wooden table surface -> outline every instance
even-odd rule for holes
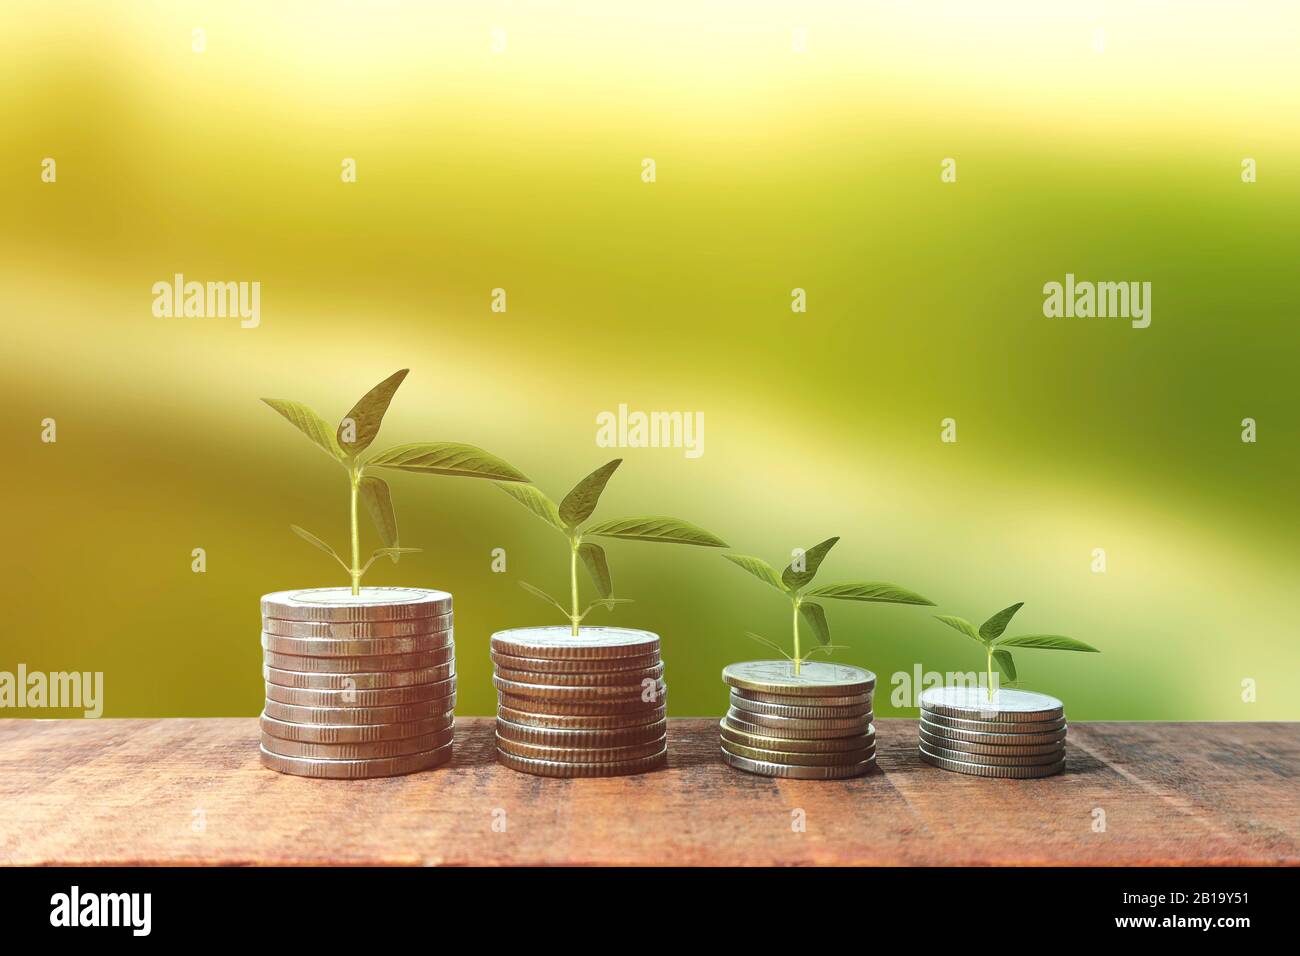
[[[280,775],[260,767],[256,719],[0,721],[0,864],[710,864],[1300,864],[1300,723],[1097,723],[1070,726],[1066,773],[1043,781],[986,780],[938,770],[917,759],[915,720],[877,720],[879,771],[851,781],[774,780],[732,770],[719,760],[717,719],[671,720],[669,767],[633,777],[565,781],[522,775],[495,763],[492,719],[459,718],[454,762],[434,771],[371,781],[319,781]]]

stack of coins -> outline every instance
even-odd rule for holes
[[[496,739],[499,762],[515,770],[551,777],[597,777],[642,773],[665,765],[666,759],[665,683],[658,636],[649,632],[622,628],[584,627],[576,637],[568,627],[542,627],[505,630],[491,636],[491,652],[499,701]]]
[[[757,661],[727,665],[721,675],[730,688],[730,708],[720,724],[722,759],[734,768],[766,776],[811,779],[851,778],[865,773],[875,764],[875,734],[872,708],[875,674],[860,668],[823,662],[803,662],[797,674],[791,661]]]
[[[919,747],[921,759],[942,769],[979,776],[1003,778],[1036,778],[1057,774],[1064,768],[1066,723],[1061,700],[1033,692],[1003,689],[995,692],[991,700],[985,687],[951,687],[927,689],[920,697]]]
[[[261,721],[261,763],[282,773],[314,777],[351,779],[399,775],[435,767],[451,759],[454,728],[455,674],[451,595],[441,591],[367,586],[354,596],[349,587],[276,592],[262,598],[262,640],[266,699]]]

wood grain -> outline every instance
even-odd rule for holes
[[[256,720],[240,719],[0,721],[0,862],[11,864],[409,864],[413,865],[690,864],[728,865],[869,864],[1300,864],[1300,724],[1077,724],[1070,727],[1067,771],[1044,781],[985,780],[937,770],[917,760],[915,720],[878,720],[879,771],[854,781],[777,781],[731,770],[719,760],[717,719],[671,720],[669,767],[638,777],[566,781],[522,775],[495,764],[491,719],[460,718],[454,762],[438,770],[397,778],[351,782],[315,781],[276,774],[258,765]],[[506,832],[493,831],[494,811],[505,811]],[[795,810],[804,811],[806,832],[791,828]]]

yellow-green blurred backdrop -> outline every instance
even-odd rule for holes
[[[1289,4],[664,3],[9,3],[0,10],[0,289],[5,450],[2,670],[103,670],[107,716],[256,714],[261,702],[258,595],[282,588],[343,583],[331,562],[287,532],[292,521],[345,545],[346,479],[257,398],[299,398],[335,421],[375,381],[410,366],[376,447],[418,439],[471,441],[506,457],[555,497],[612,454],[594,444],[596,414],[618,408],[703,411],[706,454],[631,448],[598,513],[684,516],[779,565],[795,547],[842,535],[820,578],[894,580],[975,621],[1017,600],[1027,602],[1012,631],[1066,633],[1101,647],[1101,656],[1020,652],[1024,685],[1064,697],[1074,719],[1297,719],[1297,315],[1294,291],[1300,187],[1300,16]],[[555,622],[515,581],[564,589],[564,541],[485,483],[399,474],[391,478],[404,541],[428,551],[372,572],[371,582],[441,587],[454,592],[462,715],[492,712],[488,634],[503,627]],[[610,542],[617,592],[638,602],[600,619],[662,633],[673,715],[721,713],[723,664],[765,654],[743,632],[787,638],[783,600],[711,551]],[[836,604],[828,609],[844,659],[879,673],[878,714],[898,713],[884,693],[894,672],[978,669],[980,650],[917,608]],[[1070,271],[1082,279],[1152,281],[1152,324],[1043,317],[1041,287]],[[151,285],[180,272],[190,279],[262,283],[262,323],[153,317]],[[790,312],[793,288],[807,289],[808,313]],[[508,313],[490,311],[492,289],[507,289]],[[1258,443],[1239,440],[1244,417],[1258,421]],[[942,419],[957,420],[958,442],[940,442]],[[39,441],[44,418],[57,420],[57,443]],[[490,571],[496,547],[507,549],[508,574]],[[341,182],[342,159],[356,159],[358,182]],[[190,571],[195,547],[207,549],[207,573]],[[1257,161],[1258,182],[1242,183],[1242,159]],[[941,160],[952,157],[959,179],[941,183]],[[41,182],[44,158],[57,160],[57,182]],[[1107,572],[1093,573],[1093,548],[1105,548]],[[644,158],[656,160],[657,182],[641,181]]]

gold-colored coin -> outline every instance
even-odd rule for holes
[[[452,742],[455,730],[450,728],[441,732],[414,737],[391,740],[361,743],[320,744],[280,739],[264,732],[260,735],[262,748],[279,756],[337,760],[363,760],[402,756],[434,750]]]
[[[456,687],[456,678],[452,677],[435,683],[369,690],[348,688],[326,690],[282,687],[271,683],[265,683],[265,699],[298,706],[315,707],[366,707],[402,705],[449,697]]]
[[[807,696],[792,695],[749,690],[745,688],[733,687],[730,690],[732,697],[775,704],[798,706],[837,706],[872,705],[873,692],[844,695],[819,695],[812,700]]]
[[[431,718],[412,722],[357,725],[306,724],[280,720],[262,713],[259,723],[263,732],[280,739],[312,743],[331,744],[364,743],[402,739],[441,732],[454,727],[454,717],[450,712]]]
[[[775,736],[799,736],[802,731],[824,731],[839,730],[841,734],[831,734],[826,736],[843,736],[861,732],[871,721],[862,717],[815,718],[796,718],[756,714],[733,707],[728,710],[727,716],[738,721],[767,728],[771,731],[776,731]]]
[[[497,754],[498,762],[514,770],[541,776],[579,778],[640,774],[666,765],[667,747],[653,755],[633,760],[597,763],[589,762],[559,762],[521,757],[498,750]]]
[[[503,679],[499,676],[493,676],[493,684],[502,695],[529,698],[541,698],[551,701],[639,700],[646,692],[658,697],[665,685],[662,679],[650,679],[624,684],[584,686],[570,686],[551,684],[535,684]]]
[[[261,608],[263,617],[285,620],[334,622],[365,622],[433,617],[451,611],[452,596],[445,592],[412,588],[390,587],[361,587],[358,595],[353,595],[348,587],[337,587],[275,592],[262,597]]]
[[[815,719],[850,717],[861,717],[869,721],[872,713],[871,703],[840,706],[787,705],[743,698],[732,694],[729,699],[730,705],[736,709],[746,713],[774,716]]]
[[[662,662],[651,667],[635,670],[600,673],[569,674],[563,673],[544,673],[509,670],[497,667],[495,677],[501,681],[534,685],[571,687],[632,686],[638,696],[645,680],[658,682],[664,673],[664,666]]]
[[[666,746],[666,739],[662,737],[648,742],[611,748],[576,747],[557,747],[540,745],[517,741],[497,734],[498,751],[515,756],[560,763],[596,763],[625,762],[653,756],[663,751]]]
[[[289,671],[263,666],[264,681],[281,686],[321,690],[373,689],[392,688],[437,682],[455,675],[455,660],[450,658],[446,663],[411,671],[397,671],[345,674]]]
[[[649,632],[626,628],[604,627],[581,627],[579,636],[574,636],[568,626],[549,626],[547,627],[519,628],[496,632],[491,636],[490,647],[494,652],[515,656],[554,659],[608,659],[660,653],[659,636]]]
[[[416,670],[444,663],[451,659],[453,647],[449,645],[436,651],[397,655],[338,657],[315,657],[279,654],[271,651],[264,651],[263,658],[266,666],[282,670],[317,673],[355,673]]]
[[[858,736],[864,733],[874,732],[873,725],[854,720],[849,727],[824,727],[822,721],[793,721],[774,727],[757,724],[746,719],[746,715],[731,707],[725,718],[726,722],[738,730],[762,736],[772,736],[790,740],[826,740]],[[789,720],[782,718],[770,718],[774,720]]]
[[[562,716],[599,716],[646,713],[663,708],[666,698],[666,692],[651,700],[627,699],[607,701],[555,700],[519,697],[503,694],[498,695],[499,706],[521,711]]]
[[[637,670],[653,666],[661,662],[658,650],[651,653],[627,657],[609,658],[562,658],[552,659],[514,656],[494,651],[490,652],[491,660],[498,669],[551,674],[611,673],[616,671]]]
[[[851,736],[809,740],[784,738],[768,735],[761,735],[745,731],[731,724],[727,718],[720,720],[720,732],[723,740],[753,748],[800,753],[828,753],[867,749],[875,745],[876,735],[873,727],[870,732]]]
[[[724,751],[733,755],[757,761],[788,766],[847,766],[859,764],[875,755],[875,745],[859,750],[842,752],[818,753],[775,751],[751,747],[723,739],[721,745]]]
[[[265,634],[298,639],[359,640],[419,636],[440,633],[452,628],[454,618],[451,612],[436,616],[403,620],[339,622],[307,621],[289,621],[270,618],[263,618],[263,630]]]
[[[439,633],[414,637],[379,638],[360,640],[334,640],[291,638],[262,633],[261,645],[264,650],[281,654],[330,658],[356,656],[374,656],[436,652],[448,647],[453,643],[453,631],[447,630]]]
[[[431,751],[403,756],[365,760],[323,760],[310,758],[281,756],[259,747],[259,753],[263,766],[281,773],[318,778],[347,779],[360,779],[402,775],[432,768],[451,760],[453,744],[449,744]]]
[[[264,710],[267,716],[283,721],[308,724],[339,724],[354,725],[413,722],[443,715],[454,710],[455,693],[447,697],[417,703],[392,706],[368,707],[311,707],[290,705],[271,700],[265,701]]]
[[[500,703],[498,710],[498,717],[513,723],[531,727],[559,730],[610,730],[640,727],[665,720],[665,707],[662,705],[645,710],[618,714],[557,714],[541,713]]]
[[[797,675],[792,661],[751,661],[728,665],[722,672],[723,681],[736,688],[793,696],[845,696],[873,692],[877,678],[872,672],[852,666],[819,661],[803,662]]]
[[[840,779],[860,776],[869,772],[875,765],[875,757],[873,756],[857,764],[842,766],[806,766],[783,764],[759,761],[729,753],[724,747],[721,752],[724,762],[737,769],[763,776],[799,779]]]
[[[613,748],[645,743],[663,739],[666,733],[666,720],[661,720],[632,727],[609,729],[562,729],[533,726],[517,723],[498,717],[496,725],[498,737],[541,746],[579,749],[588,748]]]

